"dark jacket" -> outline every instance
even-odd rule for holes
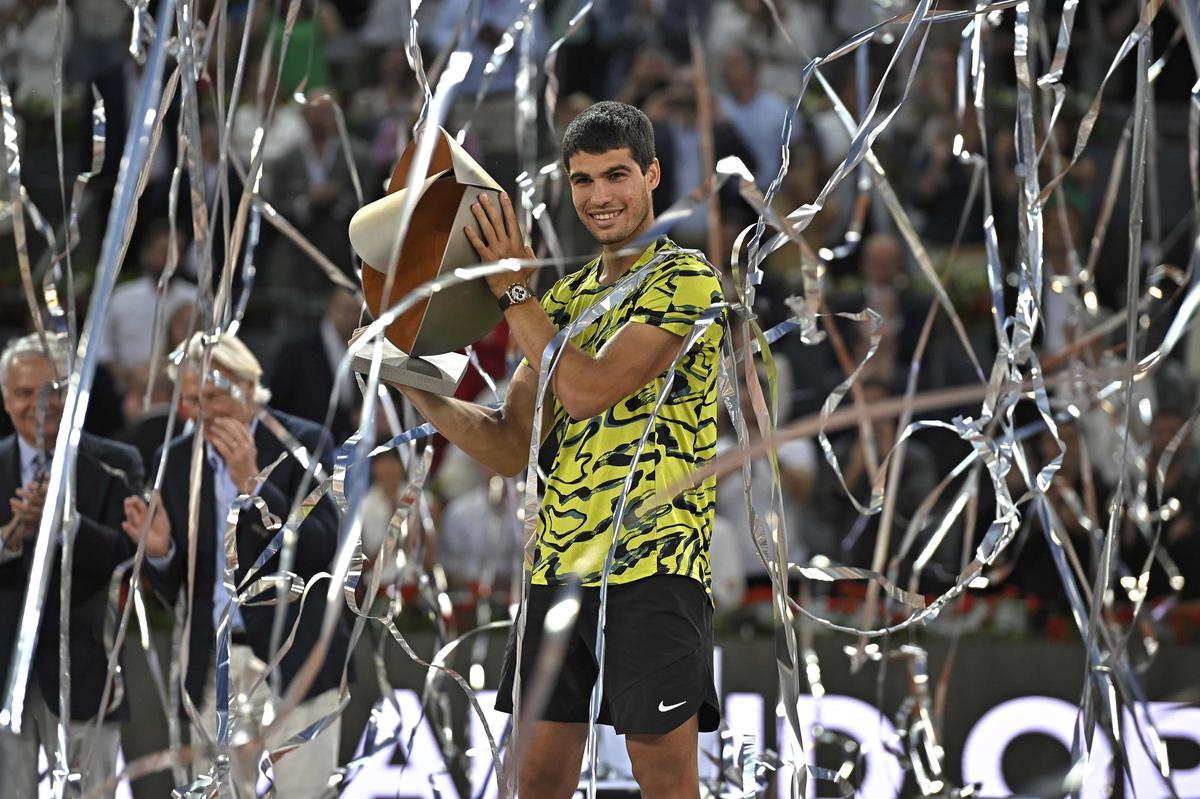
[[[267,384],[271,391],[271,406],[281,411],[320,424],[324,422],[329,405],[329,399],[334,383],[334,372],[327,356],[319,325],[310,330],[284,342],[275,360],[275,366]],[[351,421],[352,407],[342,402],[340,393],[335,399],[337,403],[330,425],[330,432],[336,443],[344,442],[354,431]]]
[[[89,720],[98,714],[106,675],[107,652],[103,638],[110,583],[115,568],[134,554],[134,545],[122,530],[125,498],[140,491],[143,475],[140,456],[132,447],[85,434],[81,438],[76,464],[75,503],[80,522],[74,543],[70,637],[71,719]],[[56,549],[33,664],[33,672],[46,703],[59,716],[60,554]],[[34,544],[28,540],[21,558],[0,564],[0,677],[6,682],[16,644],[22,606],[33,561]],[[7,524],[13,516],[8,501],[21,484],[19,447],[15,433],[0,440],[0,525]],[[123,687],[118,680],[110,697],[109,718],[124,718]]]
[[[204,688],[215,659],[215,631],[213,619],[213,591],[216,578],[216,549],[218,534],[215,524],[213,472],[203,454],[202,463],[189,662],[184,684],[197,706],[203,701]],[[170,563],[162,569],[149,568],[150,578],[168,603],[174,603],[186,581],[188,554],[189,467],[195,432],[189,432],[170,441],[162,489],[163,505],[169,518],[175,550]],[[307,581],[316,573],[330,570],[338,544],[338,516],[332,500],[327,496],[314,506],[299,528],[293,571]],[[327,582],[310,591],[301,615],[298,602],[289,603],[284,637],[300,617],[295,642],[280,663],[284,684],[288,684],[315,647],[326,605]],[[305,495],[316,486],[312,480],[305,482],[305,469],[290,454],[273,471],[260,492],[271,513],[285,521],[294,495],[302,486]],[[241,512],[237,533],[238,559],[236,582],[240,583],[272,538],[256,509],[248,507]],[[313,423],[272,411],[289,432],[330,471],[332,467],[332,452],[328,435]],[[341,617],[322,667],[309,690],[309,697],[338,686],[349,639]],[[251,646],[259,658],[268,662],[274,605],[242,606],[241,614]],[[260,422],[254,434],[259,469],[275,461],[287,448]],[[275,573],[280,566],[277,552],[257,574],[261,577]],[[255,600],[262,602],[274,595],[270,593]]]

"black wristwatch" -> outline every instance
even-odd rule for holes
[[[502,312],[506,311],[511,305],[523,303],[533,298],[533,294],[525,284],[521,283],[512,283],[498,299],[498,304]]]

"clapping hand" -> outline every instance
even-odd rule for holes
[[[157,558],[165,556],[170,551],[171,539],[171,529],[161,501],[155,509],[147,530],[146,556]],[[146,501],[137,496],[130,496],[124,500],[125,520],[122,524],[122,529],[135,544],[139,541],[146,523],[149,508]]]
[[[47,485],[46,478],[42,477],[16,489],[15,496],[9,499],[13,517],[5,532],[4,546],[16,549],[17,544],[34,536],[40,523],[44,505]]]

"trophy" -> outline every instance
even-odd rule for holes
[[[350,221],[349,236],[352,246],[363,262],[361,285],[368,310],[375,318],[420,285],[479,262],[478,256],[462,230],[476,221],[469,207],[485,192],[498,207],[501,188],[444,129],[439,128],[434,152],[423,181],[418,186],[405,186],[417,143],[408,144],[393,171],[386,196],[361,208]],[[455,352],[485,337],[503,316],[485,280],[468,280],[433,293],[398,316],[386,329],[381,378],[443,395],[453,395],[468,366],[468,356]],[[401,211],[408,191],[419,193],[404,241],[400,245],[389,296],[382,297],[393,252]],[[365,373],[370,369],[372,347],[367,347],[353,359],[353,369]]]

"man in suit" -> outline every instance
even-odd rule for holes
[[[191,621],[185,689],[200,715],[204,734],[216,742],[216,692],[217,632],[222,623],[229,625],[229,692],[248,693],[271,659],[271,632],[275,610],[273,604],[238,605],[221,579],[226,568],[225,527],[230,509],[241,494],[256,494],[279,520],[286,520],[294,495],[309,493],[315,485],[301,462],[271,430],[278,423],[328,470],[332,467],[329,437],[315,424],[265,408],[271,393],[261,385],[262,367],[248,348],[232,334],[211,337],[195,333],[172,355],[174,379],[181,381],[180,395],[184,413],[195,421],[190,431],[168,443],[161,505],[147,526],[151,579],[171,603],[181,594],[191,597]],[[299,752],[292,752],[274,765],[277,797],[308,796],[336,767],[340,724],[336,719]],[[349,636],[340,623],[323,663],[302,704],[289,717],[280,733],[265,742],[269,749],[336,709]],[[312,509],[299,527],[293,571],[307,583],[317,573],[329,570],[338,545],[338,517],[332,501],[326,496]],[[326,584],[318,583],[308,596],[301,614],[299,601],[288,604],[284,639],[295,626],[295,639],[279,666],[284,690],[316,646],[325,609]],[[273,537],[256,507],[243,505],[235,533],[237,560],[234,584],[239,585]],[[256,686],[232,722],[232,734],[258,733],[273,680]],[[189,590],[189,506],[192,499],[190,464],[194,444],[202,448],[194,580]],[[126,501],[125,533],[137,541],[149,510],[139,497]],[[256,574],[256,578],[275,574],[280,567],[277,553]],[[200,371],[206,345],[211,349],[211,369],[206,375]],[[261,486],[256,486],[259,473],[284,455]],[[255,602],[275,597],[272,590]]]
[[[351,271],[351,252],[348,235],[349,220],[361,205],[353,189],[352,170],[338,131],[336,99],[323,90],[310,96],[303,108],[304,124],[302,133],[265,172],[264,195],[289,222],[317,249],[348,275]],[[279,237],[269,251],[264,252],[258,280],[311,294],[323,290],[327,282],[309,256],[287,238]],[[350,138],[349,145],[355,164],[368,163],[367,153],[356,139]]]
[[[104,636],[110,581],[117,566],[133,555],[133,545],[120,531],[124,498],[139,491],[143,476],[140,458],[131,447],[84,434],[80,440],[75,473],[75,508],[80,520],[74,543],[69,637],[71,686],[68,722],[68,754],[71,771],[78,774],[85,792],[113,775],[119,743],[119,722],[125,715],[124,690],[118,673],[105,707],[101,708],[109,655]],[[43,509],[53,445],[58,432],[68,361],[66,336],[48,335],[45,349],[36,333],[13,340],[0,356],[0,379],[5,407],[17,432],[0,440],[0,496],[8,500],[0,508],[0,529],[4,539],[0,557],[0,685],[7,683]],[[27,693],[20,735],[0,734],[0,799],[34,799],[37,795],[38,746],[53,764],[59,719],[60,559],[55,552]],[[103,712],[104,721],[95,728],[92,722]]]
[[[323,318],[315,329],[311,328],[284,342],[275,360],[276,366],[269,380],[273,407],[279,411],[323,424],[327,413],[337,367],[346,352],[346,343],[359,323],[360,305],[352,291],[336,286],[330,295]],[[334,398],[336,405],[329,430],[336,442],[345,441],[357,427],[355,421],[361,396],[352,378],[349,374]],[[296,368],[301,363],[306,364],[306,369]]]

